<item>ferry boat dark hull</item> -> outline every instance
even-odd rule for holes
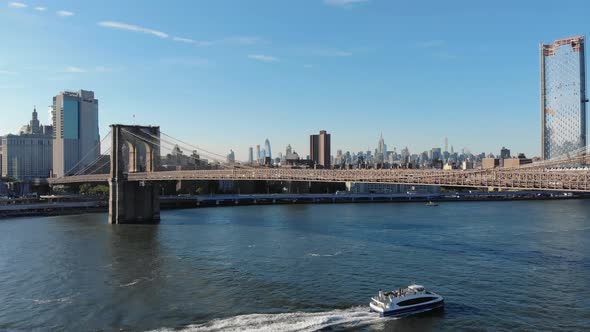
[[[444,299],[440,299],[440,300],[427,303],[423,304],[418,304],[413,306],[407,307],[381,311],[374,310],[373,307],[371,310],[379,313],[380,317],[402,317],[440,309],[444,308]]]

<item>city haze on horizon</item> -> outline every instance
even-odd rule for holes
[[[457,152],[466,146],[474,155],[482,152],[498,154],[502,145],[531,157],[540,155],[539,43],[586,33],[577,26],[590,5],[578,0],[580,11],[556,16],[560,6],[544,0],[532,7],[506,1],[475,5],[463,0],[452,5],[429,1],[418,4],[397,4],[376,0],[358,2],[311,0],[292,4],[261,1],[246,4],[224,1],[192,3],[186,0],[167,6],[134,1],[119,5],[114,1],[84,4],[67,1],[42,2],[43,8],[32,2],[0,2],[0,31],[6,51],[0,57],[0,94],[3,120],[0,124],[0,134],[15,133],[36,105],[42,124],[50,124],[46,111],[52,97],[62,90],[92,89],[101,102],[100,119],[101,136],[106,134],[111,123],[158,125],[165,131],[223,155],[233,149],[238,160],[248,160],[248,147],[262,144],[268,137],[275,155],[289,144],[304,158],[309,152],[309,136],[325,128],[332,136],[332,154],[339,150],[355,152],[375,149],[381,132],[390,149],[409,147],[411,154],[443,146],[444,136]],[[544,22],[550,15],[552,24]]]

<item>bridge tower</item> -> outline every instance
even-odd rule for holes
[[[154,182],[140,182],[128,181],[128,174],[140,172],[156,172],[160,151],[160,127],[144,126],[117,125],[111,125],[112,141],[111,162],[109,181],[110,192],[109,203],[109,224],[149,224],[160,223],[160,203],[159,199],[160,189],[158,184]]]

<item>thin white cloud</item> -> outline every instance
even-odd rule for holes
[[[277,62],[280,60],[277,58],[272,56],[260,54],[250,54],[252,55],[248,55],[248,58],[259,61],[266,62]]]
[[[443,40],[426,40],[428,41],[424,41],[417,43],[417,46],[421,48],[433,48],[440,47],[445,45],[445,41]]]
[[[28,6],[27,4],[19,2],[12,2],[8,3],[8,6],[14,8],[27,8]]]
[[[179,42],[185,43],[192,44],[196,43],[196,41],[192,39],[180,37],[173,37],[173,40]]]
[[[60,10],[56,12],[57,15],[61,17],[69,17],[74,15],[74,13],[69,11],[61,10]]]
[[[370,0],[323,0],[324,3],[328,5],[340,7],[349,7],[356,4],[368,2]]]
[[[77,74],[82,73],[86,73],[87,71],[88,70],[78,67],[74,66],[70,66],[66,68],[64,72],[69,73],[73,73]]]
[[[148,34],[162,38],[168,38],[169,35],[161,31],[156,30],[142,27],[130,24],[118,22],[107,21],[103,21],[98,23],[99,26],[116,29],[142,33]]]
[[[47,7],[39,6],[33,8],[36,10],[39,11],[46,11],[47,9]]]
[[[18,75],[18,73],[14,71],[4,70],[0,70],[0,75]]]

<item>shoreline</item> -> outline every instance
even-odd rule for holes
[[[223,195],[203,196],[164,196],[160,197],[161,210],[189,209],[200,208],[265,205],[324,204],[390,203],[410,203],[445,202],[518,201],[589,199],[590,194],[580,193],[573,194],[569,193],[521,192],[493,192],[491,193],[477,193],[473,194],[459,193],[431,194],[284,194]],[[0,219],[36,216],[47,216],[72,215],[90,213],[103,213],[108,212],[108,201],[104,200],[82,201],[63,203],[49,203],[0,205]]]

